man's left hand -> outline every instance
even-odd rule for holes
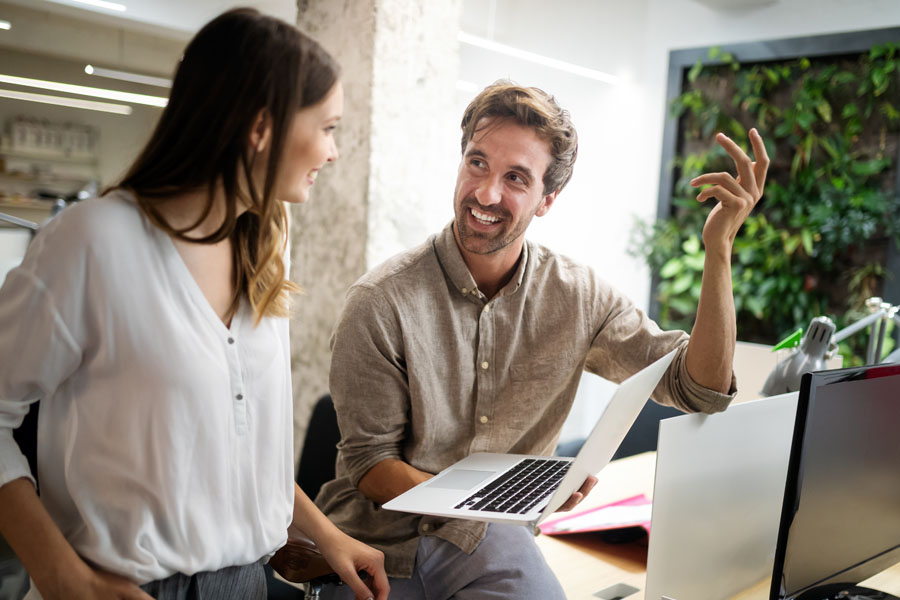
[[[691,186],[697,187],[708,184],[713,185],[702,190],[697,197],[698,201],[703,202],[714,197],[719,201],[708,216],[702,232],[704,244],[708,251],[714,249],[726,253],[730,256],[732,245],[738,231],[751,211],[762,196],[769,162],[764,143],[758,131],[754,128],[748,133],[756,160],[752,161],[736,143],[722,133],[717,134],[716,140],[734,160],[738,174],[737,178],[726,172],[704,174],[692,179]]]
[[[579,504],[589,493],[599,480],[595,476],[589,475],[579,490],[573,493],[570,497],[557,511],[569,511]]]

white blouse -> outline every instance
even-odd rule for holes
[[[40,400],[38,458],[41,501],[74,549],[88,562],[141,584],[179,572],[188,574],[255,562],[283,545],[293,508],[292,403],[287,319],[264,318],[257,327],[245,300],[227,328],[211,307],[168,236],[146,220],[130,194],[120,191],[70,207],[51,221],[34,239],[21,266],[10,272],[0,291],[0,485],[32,474],[12,435],[33,401]]]

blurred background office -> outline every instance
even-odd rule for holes
[[[38,223],[49,217],[61,198],[72,202],[117,181],[145,141],[165,103],[167,84],[186,41],[208,20],[229,7],[247,4],[296,24],[320,41],[342,63],[346,98],[345,117],[336,135],[343,158],[320,173],[310,204],[292,208],[292,275],[305,289],[292,322],[296,447],[299,453],[312,404],[327,391],[330,333],[348,286],[367,269],[442,228],[452,218],[452,195],[459,156],[459,121],[465,105],[482,88],[500,77],[547,89],[571,112],[580,135],[580,154],[572,181],[547,217],[534,220],[530,238],[588,264],[644,308],[650,305],[651,275],[644,262],[626,252],[635,220],[656,217],[666,105],[667,66],[670,50],[900,26],[900,4],[894,0],[560,0],[254,0],[239,3],[228,0],[2,0],[0,8],[0,213]],[[594,376],[586,376],[563,441],[583,436],[584,423],[592,423],[609,385]],[[31,235],[27,229],[0,222],[0,278],[19,261]]]

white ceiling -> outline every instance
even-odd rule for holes
[[[234,6],[252,6],[265,13],[273,15],[292,23],[296,22],[297,8],[296,0],[113,0],[126,6],[126,10],[122,12],[88,5],[72,0],[4,0],[35,10],[41,10],[76,18],[92,20],[113,26],[151,32],[167,30],[176,37],[188,37],[204,24],[223,11]]]

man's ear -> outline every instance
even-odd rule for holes
[[[251,148],[257,153],[263,152],[268,146],[271,139],[272,129],[272,120],[267,109],[263,108],[257,114],[251,127],[249,143]]]
[[[544,196],[541,204],[538,209],[535,213],[536,216],[540,217],[545,215],[550,209],[559,193],[559,190],[555,190],[550,194]]]

